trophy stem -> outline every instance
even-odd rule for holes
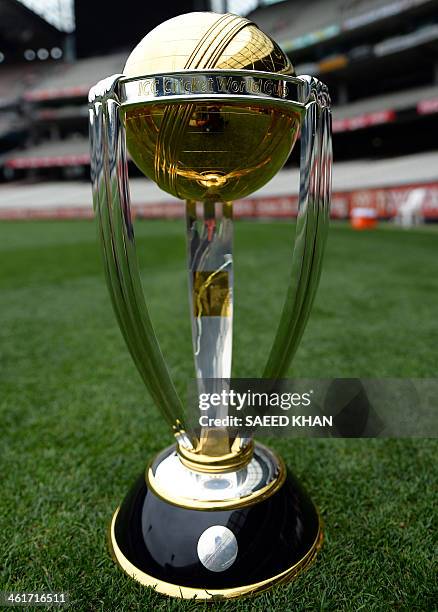
[[[189,301],[191,313],[192,335],[195,369],[199,394],[220,392],[223,388],[223,379],[228,380],[231,375],[233,311],[233,232],[232,205],[228,203],[221,204],[210,201],[199,204],[193,201],[187,201],[186,208],[188,270],[189,280]],[[201,428],[199,452],[205,455],[220,456],[228,454],[232,448],[227,428]],[[223,418],[227,416],[228,406],[221,405],[207,409],[205,414],[210,418]]]

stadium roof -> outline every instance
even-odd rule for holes
[[[51,24],[59,30],[65,32],[72,32],[74,29],[74,0],[17,0],[21,3],[44,19],[46,21]]]
[[[246,15],[257,8],[259,6],[268,6],[286,1],[287,0],[215,0],[211,0],[211,9],[216,12],[220,12],[225,9],[229,12],[239,15]]]
[[[7,61],[23,61],[23,50],[28,47],[35,48],[55,45],[59,45],[61,40],[65,37],[65,33],[60,31],[39,15],[16,0],[1,0],[0,5],[0,50],[6,57]]]

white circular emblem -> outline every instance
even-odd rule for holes
[[[227,570],[234,562],[237,556],[238,550],[238,546],[236,538],[232,531],[226,527],[220,525],[216,525],[208,528],[202,533],[198,541],[197,548],[198,557],[202,564],[209,570],[215,572],[221,572]]]

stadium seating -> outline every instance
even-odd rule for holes
[[[54,99],[62,97],[82,97],[86,96],[91,86],[95,84],[99,79],[106,75],[113,74],[121,71],[128,53],[118,53],[106,56],[81,60],[71,64],[57,64],[47,77],[42,79],[38,83],[34,88],[27,92],[26,99],[31,100],[41,100]]]

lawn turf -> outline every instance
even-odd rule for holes
[[[172,440],[168,430],[142,384],[118,330],[106,290],[93,222],[39,222],[3,222],[0,226],[0,386],[1,460],[0,537],[1,589],[69,591],[74,610],[201,610],[205,605],[169,600],[135,583],[116,568],[107,552],[105,536],[111,514],[149,458]],[[325,543],[316,563],[292,583],[251,599],[214,604],[207,609],[239,610],[436,610],[435,573],[432,560],[436,514],[436,443],[432,440],[379,440],[283,439],[270,441],[305,484],[320,509],[325,523]],[[433,228],[405,231],[388,227],[373,232],[355,233],[343,224],[332,224],[319,294],[290,374],[300,377],[435,377],[437,361],[438,232]],[[293,232],[288,223],[240,223],[236,224],[234,376],[255,377],[261,373],[278,318],[287,281]],[[137,222],[136,231],[146,296],[166,357],[179,390],[184,393],[192,368],[186,282],[183,222]]]

